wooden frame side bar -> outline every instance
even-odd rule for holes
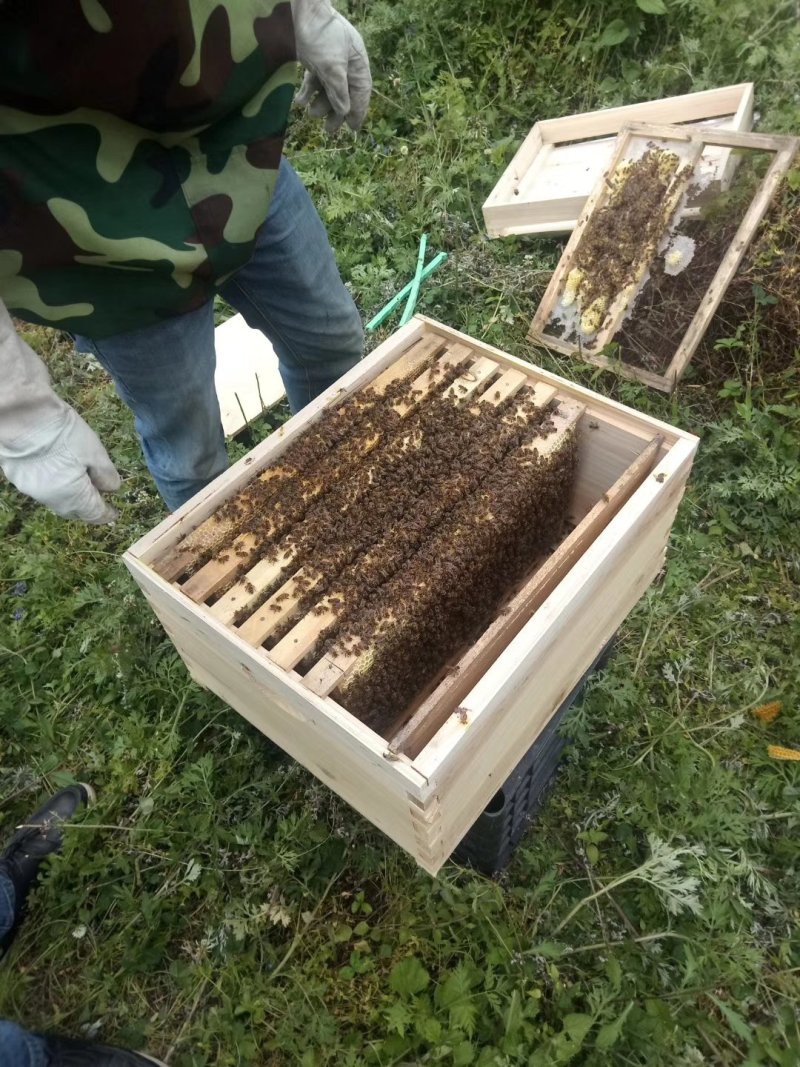
[[[529,333],[529,337],[536,345],[553,352],[573,358],[577,357],[590,364],[612,372],[631,381],[637,381],[664,392],[670,393],[673,387],[672,380],[664,375],[659,375],[646,369],[627,364],[620,360],[613,360],[601,354],[590,353],[549,335],[539,335],[533,336]]]
[[[717,127],[701,125],[686,127],[665,124],[635,123],[626,124],[622,131],[634,135],[660,140],[700,140],[707,146],[714,146],[778,152],[796,142],[797,138],[789,135],[763,134],[744,131],[723,130]]]

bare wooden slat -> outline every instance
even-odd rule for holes
[[[756,133],[748,131],[726,130],[711,125],[700,125],[693,127],[688,131],[683,127],[670,124],[655,124],[644,122],[631,122],[626,127],[633,135],[658,140],[686,140],[686,132],[707,144],[740,149],[747,148],[754,150],[779,151],[787,147],[790,142],[798,139],[787,135]]]
[[[265,589],[269,588],[293,562],[294,554],[289,552],[282,552],[274,559],[262,559],[238,582],[210,608],[214,617],[224,624],[229,624],[240,611],[247,608],[258,599]]]
[[[497,406],[517,393],[528,382],[528,376],[523,372],[512,368],[506,371],[481,398],[481,402],[492,404]]]
[[[547,598],[588,547],[607,526],[656,465],[664,442],[662,436],[656,436],[645,448],[583,520],[542,563],[484,633],[457,662],[437,688],[420,706],[411,719],[389,739],[394,748],[414,757],[427,744],[494,660]]]
[[[337,656],[330,654],[319,659],[305,676],[303,680],[308,689],[321,696],[326,696],[333,692],[348,676],[350,671],[357,661],[357,655],[352,655],[348,658],[344,656]]]
[[[389,387],[416,374],[419,370],[443,345],[436,346],[430,343],[430,338],[422,338],[413,344],[389,367],[375,378],[366,388],[380,396],[384,395]]]
[[[240,636],[254,646],[260,646],[274,633],[277,628],[297,611],[301,599],[318,584],[319,578],[307,569],[302,568],[286,582],[259,608],[241,624],[237,631]]]
[[[232,544],[189,577],[180,587],[185,595],[197,603],[203,602],[215,595],[234,578],[241,565],[247,562],[255,550],[257,540],[254,534],[246,533],[236,538]]]
[[[499,369],[497,362],[485,357],[478,357],[464,374],[455,380],[445,392],[444,396],[459,400],[464,400],[468,399],[495,375]]]
[[[285,669],[292,668],[311,651],[325,629],[335,622],[339,612],[331,603],[330,598],[326,597],[316,606],[312,612],[304,616],[278,643],[268,654],[273,662]]]
[[[175,581],[191,566],[195,558],[195,553],[188,550],[183,550],[176,546],[165,552],[154,565],[154,570],[167,581],[171,583]]]
[[[546,383],[538,382],[534,386],[530,392],[529,399],[536,407],[543,408],[547,406],[557,395],[558,391],[555,386]]]

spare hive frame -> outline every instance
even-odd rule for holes
[[[251,328],[238,313],[214,328],[214,339],[216,354],[215,385],[223,430],[226,437],[236,436],[251,422],[279,403],[286,393],[280,376],[277,356],[271,343],[261,331]]]
[[[540,121],[535,124],[483,205],[484,220],[490,237],[501,237],[516,234],[567,233],[574,229],[601,169],[599,146],[613,139],[627,123],[636,122],[713,124],[736,131],[748,131],[752,126],[754,85],[747,82],[734,85],[651,101]],[[554,158],[560,160],[569,153],[573,174],[568,177],[559,171],[559,194],[549,199],[534,199],[525,191],[537,177],[547,173]],[[735,163],[724,148],[715,162],[723,185],[728,181]]]
[[[195,679],[213,690],[405,849],[429,872],[436,873],[499,786],[656,575],[696,449],[697,439],[418,315],[329,390],[126,552],[125,561]],[[312,688],[292,669],[285,670],[202,603],[195,602],[175,584],[180,540],[207,521],[225,501],[273,464],[323,412],[412,357],[415,346],[431,344],[452,349],[468,346],[475,359],[496,363],[499,374],[521,373],[535,389],[555,392],[566,407],[582,406],[580,478],[573,501],[578,524],[556,551],[536,568],[481,637],[460,659],[389,743],[343,709],[330,695],[330,682]]]
[[[532,321],[528,335],[530,340],[550,350],[580,359],[629,379],[639,381],[665,392],[672,392],[684,373],[740,264],[748,245],[796,154],[800,139],[788,136],[726,132],[707,127],[684,127],[634,123],[625,127],[619,135],[612,160],[586,204]],[[570,272],[584,232],[595,212],[602,208],[608,199],[610,187],[609,178],[629,153],[632,140],[641,138],[659,145],[673,143],[695,160],[709,144],[774,153],[774,157],[751,202],[694,316],[663,375],[610,358],[547,332],[547,327]],[[630,305],[625,299],[619,299],[610,308],[598,334],[602,346],[612,339]]]

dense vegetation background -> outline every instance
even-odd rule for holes
[[[790,321],[797,304],[797,172],[752,261],[674,400],[531,350],[524,333],[563,242],[540,238],[487,241],[479,207],[534,119],[754,79],[760,129],[800,131],[796,78],[799,37],[796,4],[753,0],[561,0],[539,4],[511,0],[359,1],[348,5],[370,48],[377,90],[365,131],[328,142],[310,120],[296,120],[287,148],[318,203],[344,272],[366,317],[411,276],[421,231],[452,258],[424,289],[420,310],[702,435],[696,472],[679,516],[663,581],[648,593],[622,629],[616,656],[568,723],[574,742],[549,803],[499,882],[449,865],[435,882],[212,695],[195,687],[119,560],[120,552],[164,514],[138,452],[131,421],[102,372],[54,332],[32,329],[26,334],[49,361],[59,388],[99,430],[124,476],[119,523],[101,530],[63,522],[0,486],[0,819],[5,834],[47,790],[79,777],[94,782],[100,801],[69,833],[64,855],[52,865],[12,957],[0,970],[0,1012],[35,1027],[86,1033],[168,1055],[176,1065],[470,1064],[795,1065],[800,1059],[798,947],[800,764],[770,759],[767,744],[800,745],[797,589],[800,576],[800,376]],[[769,699],[783,702],[780,716],[767,726],[751,713]]]

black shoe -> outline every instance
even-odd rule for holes
[[[63,838],[62,825],[74,816],[80,808],[93,802],[95,798],[93,789],[87,785],[79,784],[64,788],[54,795],[22,824],[0,856],[0,872],[9,878],[14,888],[15,904],[13,925],[0,941],[0,953],[4,954],[14,939],[23,913],[28,894],[38,875],[42,863],[47,857],[61,849]]]
[[[48,1067],[154,1067],[152,1066],[167,1067],[163,1062],[145,1054],[101,1044],[51,1035],[44,1035],[48,1059]]]

